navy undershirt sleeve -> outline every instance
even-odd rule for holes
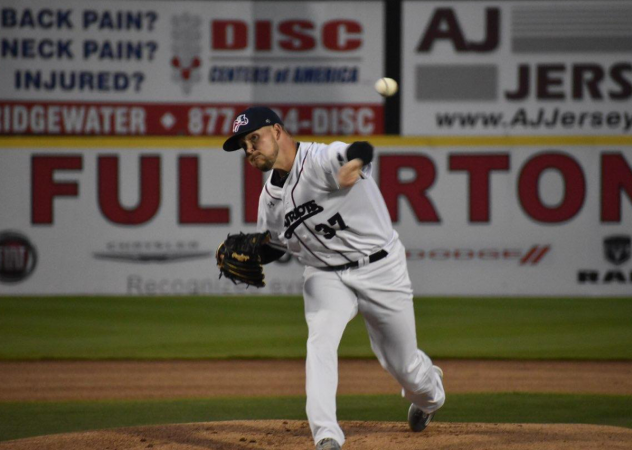
[[[373,158],[373,146],[369,142],[363,141],[356,141],[351,144],[347,149],[346,155],[348,161],[358,158],[362,160],[364,167],[371,162]]]

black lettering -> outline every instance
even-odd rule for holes
[[[551,89],[554,87],[561,86],[564,80],[560,77],[555,77],[554,72],[563,72],[566,67],[562,64],[552,64],[550,65],[540,65],[537,69],[537,99],[564,99],[565,97],[564,93],[558,91],[556,92]]]
[[[609,113],[606,117],[606,122],[609,127],[614,128],[618,127],[621,121],[621,114],[618,112],[614,111]]]
[[[72,29],[73,27],[70,17],[72,10],[68,10],[64,11],[57,11],[57,28],[62,29],[60,28],[65,28]]]
[[[584,87],[588,92],[591,99],[602,99],[602,95],[598,85],[601,83],[604,77],[604,71],[601,66],[594,64],[578,64],[573,67],[573,90],[572,99],[584,99]]]
[[[48,29],[52,28],[54,26],[53,15],[53,11],[49,9],[45,9],[40,11],[37,15],[37,20],[38,24],[41,28]]]
[[[21,28],[27,28],[25,27],[35,28],[35,21],[32,14],[31,10],[27,9],[26,9],[21,19],[19,26]]]
[[[621,283],[625,283],[626,281],[624,273],[620,271],[608,271],[605,275],[603,282],[606,283],[610,283],[614,282]]]
[[[335,214],[335,215],[328,219],[328,223],[333,226],[338,225],[339,225],[340,229],[340,230],[344,230],[348,228],[339,212]]]
[[[323,211],[323,208],[317,204],[314,200],[312,200],[296,207],[291,211],[286,214],[284,224],[285,229],[286,227],[285,238],[290,239],[293,233],[294,229],[306,220],[313,216],[314,216]]]
[[[35,58],[35,43],[34,39],[26,39],[22,41],[22,53],[24,58]]]
[[[58,58],[61,58],[60,59],[64,57],[68,59],[73,59],[73,54],[70,46],[71,46],[72,41],[71,40],[67,40],[65,41],[58,41]]]
[[[632,71],[632,64],[626,63],[620,63],[612,66],[610,70],[610,75],[613,81],[621,88],[617,91],[610,90],[608,93],[610,99],[619,100],[628,100],[632,95],[632,84],[624,75],[624,73]]]
[[[17,23],[16,13],[15,9],[11,8],[2,8],[2,16],[1,20],[2,28],[14,28]]]
[[[452,8],[437,8],[434,13],[429,23],[417,48],[417,52],[427,52],[431,50],[436,40],[446,40],[451,41],[455,49],[460,52],[476,52],[480,53],[493,51],[498,47],[500,32],[500,12],[499,8],[486,8],[485,13],[485,24],[486,36],[481,42],[466,41],[460,25]]]
[[[511,92],[507,91],[505,93],[505,97],[509,100],[522,100],[526,98],[529,94],[530,74],[529,66],[525,64],[521,64],[518,68],[518,85],[515,91]]]
[[[510,125],[513,126],[519,125],[526,126],[528,122],[526,109],[522,108],[521,108],[516,111],[516,112],[513,117],[511,122]]]
[[[599,279],[599,272],[595,271],[581,271],[579,272],[578,273],[578,282],[581,283],[588,283],[597,284]]]
[[[487,35],[485,40],[478,43],[470,41],[467,45],[467,51],[482,53],[485,52],[490,52],[494,50],[498,47],[500,32],[499,34],[500,26],[500,10],[497,8],[486,8],[486,25],[485,27]]]
[[[437,8],[426,30],[420,43],[417,48],[417,52],[427,52],[431,50],[433,45],[436,40],[447,40],[451,41],[457,51],[464,51],[466,48],[466,43],[459,24],[452,8]]]
[[[19,56],[18,47],[19,49],[18,40],[16,39],[12,40],[6,39],[2,39],[1,42],[0,54],[3,59],[9,56],[14,58]]]
[[[316,225],[315,230],[318,232],[324,232],[323,237],[327,239],[332,239],[336,234],[336,230],[326,225],[321,223],[321,224]]]
[[[603,117],[602,113],[598,112],[594,112],[591,117],[591,123],[593,127],[601,127],[603,124]]]
[[[552,128],[556,126],[560,112],[559,108],[554,108],[551,115],[550,119],[546,122],[545,121],[544,125],[550,128]],[[540,108],[540,121],[542,121],[544,116],[545,111],[544,108]]]
[[[305,204],[307,208],[310,213],[318,209],[318,206],[314,200],[311,201]]]
[[[576,117],[574,113],[572,112],[566,112],[561,115],[560,121],[563,127],[572,127],[575,123]]]

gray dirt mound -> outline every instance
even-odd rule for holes
[[[415,450],[419,449],[448,450],[464,449],[473,450],[594,450],[598,449],[625,450],[632,448],[632,430],[618,427],[587,425],[444,423],[434,423],[424,432],[417,434],[409,432],[405,423],[382,422],[341,422],[347,437],[346,450]],[[43,436],[0,443],[0,450],[75,450],[79,449],[120,450],[193,450],[208,449],[217,450],[260,449],[313,450],[309,427],[306,421],[237,421],[181,424],[127,428]]]

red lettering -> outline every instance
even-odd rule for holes
[[[519,177],[518,193],[521,206],[530,217],[537,221],[545,223],[557,223],[566,221],[574,217],[582,207],[585,199],[586,187],[584,174],[579,164],[570,156],[560,153],[548,153],[535,156],[528,161],[523,167]],[[562,177],[564,182],[564,190],[561,202],[556,206],[548,206],[543,203],[539,194],[539,178],[546,169],[556,169]]]
[[[601,222],[621,222],[621,199],[624,192],[627,196],[628,200],[632,201],[632,171],[625,158],[621,153],[607,153],[602,155],[601,168]]]
[[[211,46],[213,50],[237,50],[246,48],[248,40],[248,28],[246,22],[235,20],[212,20],[212,39]]]
[[[53,211],[53,201],[56,196],[61,196],[74,197],[78,195],[78,184],[75,182],[55,182],[53,178],[54,172],[58,170],[82,170],[82,156],[53,156],[33,155],[31,163],[31,193],[32,191],[31,220],[32,224],[53,224],[54,220]]]
[[[284,49],[290,51],[304,51],[313,49],[316,45],[315,40],[311,35],[304,33],[304,30],[310,30],[314,29],[314,25],[312,22],[303,20],[294,20],[290,21],[282,21],[279,26],[279,31],[289,39],[279,40],[279,46]]]
[[[437,223],[440,219],[430,199],[426,196],[425,191],[433,185],[436,177],[436,169],[431,159],[421,155],[382,155],[379,159],[380,170],[379,175],[379,182],[385,201],[390,213],[391,219],[395,223],[399,221],[399,213],[398,200],[401,195],[408,200],[418,221],[422,222]],[[409,182],[402,182],[399,178],[400,170],[405,168],[412,169],[417,177]]]
[[[201,207],[199,201],[199,160],[197,156],[183,156],[179,158],[179,224],[205,224],[230,223],[230,209],[227,207]]]
[[[270,21],[256,21],[255,24],[255,46],[256,50],[260,50],[267,51],[272,49],[272,25]]]
[[[135,208],[126,208],[121,205],[119,194],[119,156],[100,156],[98,160],[98,196],[99,206],[104,216],[113,223],[125,225],[138,225],[148,222],[157,213],[161,200],[160,158],[156,156],[144,156],[140,158],[140,185],[139,202]]]
[[[246,158],[243,158],[244,199],[244,217],[245,223],[257,223],[259,200],[262,189],[263,179],[263,173],[251,165]]]
[[[292,52],[303,52],[315,49],[320,44],[324,49],[337,52],[352,51],[361,48],[363,28],[361,23],[353,20],[333,20],[325,22],[321,25],[309,20],[287,20],[276,23],[272,20],[257,20],[252,23],[236,19],[220,19],[211,21],[211,46],[212,50],[225,51],[245,50],[252,47],[256,51],[270,51],[277,48]]]
[[[490,222],[490,171],[507,171],[509,168],[509,156],[506,154],[493,155],[489,154],[458,154],[449,156],[449,166],[451,171],[464,171],[468,172],[469,178],[469,221],[474,222]]]
[[[354,50],[360,47],[362,43],[361,39],[348,37],[349,34],[353,34],[357,35],[362,33],[362,27],[358,22],[347,20],[339,20],[335,21],[330,21],[324,24],[322,31],[322,41],[325,48],[335,51],[347,51]],[[346,35],[341,36],[344,32]]]

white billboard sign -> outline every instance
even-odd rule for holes
[[[402,130],[405,135],[429,134],[434,135],[629,135],[632,130],[632,113],[629,108],[632,97],[632,64],[629,57],[632,50],[632,4],[627,1],[508,1],[403,1],[402,84]]]
[[[214,261],[215,248],[229,233],[254,231],[263,175],[245,164],[243,157],[216,149],[154,148],[149,143],[147,148],[4,148],[0,170],[0,294],[93,294],[166,295],[237,293],[269,294],[301,294],[302,270],[297,261],[287,260],[266,266],[267,289],[245,291],[218,277]],[[408,264],[416,295],[629,295],[632,290],[632,146],[529,146],[515,147],[377,147],[375,176],[399,234],[408,251]]]
[[[3,1],[0,8],[0,134],[125,135],[227,135],[233,119],[239,111],[252,104],[271,104],[282,112],[290,130],[297,134],[370,134],[383,132],[382,99],[373,89],[373,82],[383,74],[383,10],[381,2],[365,2],[360,9],[355,1],[292,2],[282,1],[125,1],[107,0],[96,2],[69,0],[54,3],[44,0]]]

